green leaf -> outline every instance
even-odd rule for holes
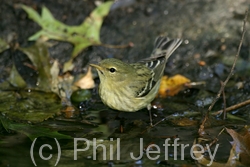
[[[9,48],[9,44],[2,39],[0,37],[0,53],[4,51]]]
[[[64,63],[63,72],[69,71],[73,69],[74,67],[73,63],[73,59],[70,59],[70,60]]]
[[[3,145],[9,143],[6,141],[1,141],[0,139],[0,145]]]
[[[37,40],[40,36],[44,36],[50,39],[69,42],[73,44],[74,48],[72,53],[71,58],[66,64],[64,68],[64,72],[72,69],[73,65],[72,63],[74,58],[87,47],[93,45],[97,45],[101,44],[100,37],[100,29],[104,18],[108,13],[113,2],[111,0],[100,5],[93,11],[91,13],[81,25],[77,26],[68,26],[61,22],[57,21],[46,7],[43,7],[41,16],[34,10],[28,6],[22,5],[21,6],[28,14],[30,18],[39,24],[42,28],[42,30],[38,32],[29,38],[29,40]]]
[[[24,91],[0,91],[0,113],[1,113],[7,116],[7,117],[16,121],[23,121],[35,123],[44,121],[46,119],[54,117],[55,114],[60,113],[61,105],[61,101],[59,97],[55,94],[53,93],[49,93],[38,91],[26,91],[22,90]]]
[[[53,16],[49,10],[47,9],[49,8],[43,7],[42,10],[42,17],[43,19],[51,22],[55,21],[54,17]]]
[[[39,37],[43,36],[44,32],[42,31],[40,31],[38,32],[32,36],[28,38],[28,40],[33,41],[39,39]]]
[[[25,87],[26,85],[26,83],[20,75],[16,68],[14,64],[13,63],[12,69],[10,73],[9,79],[8,79],[11,84],[16,87],[21,88]]]
[[[39,74],[38,75],[37,85],[40,90],[46,91],[50,91],[51,89],[51,80],[50,70],[51,66],[49,60],[50,62],[50,58],[47,46],[43,42],[37,41],[36,44],[27,48],[18,48],[27,55],[32,62],[33,64],[36,68]]]
[[[10,130],[11,130],[24,134],[29,137],[32,141],[36,138],[41,137],[47,137],[59,139],[70,139],[73,137],[59,133],[56,131],[49,128],[41,127],[36,125],[32,125],[19,123],[15,123],[0,116],[0,120],[3,126],[7,131]]]
[[[86,47],[93,45],[89,42],[88,41],[81,43],[77,45],[76,44],[73,50],[72,55],[76,55],[82,51],[82,48],[88,48]],[[74,68],[73,62],[73,58],[76,56],[74,56],[66,62],[64,63],[63,72],[70,71]]]
[[[38,13],[33,9],[33,8],[23,5],[20,6],[24,9],[23,10],[27,11],[25,12],[28,13],[29,18],[36,22],[37,23],[41,26],[43,25],[42,22],[42,20]]]

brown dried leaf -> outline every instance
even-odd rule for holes
[[[184,127],[189,126],[194,126],[195,125],[196,126],[198,122],[196,121],[198,120],[194,120],[187,118],[182,118],[180,119],[172,121],[177,125],[182,126],[186,126]]]
[[[221,163],[213,161],[211,165],[211,160],[208,159],[204,157],[202,153],[198,150],[198,147],[194,147],[193,152],[194,155],[197,160],[198,163],[204,166],[215,167],[226,167],[228,166],[223,163]],[[195,139],[193,143],[193,146],[199,144],[200,144],[199,140]]]
[[[250,164],[250,135],[249,131],[243,135],[240,134],[231,129],[227,129],[226,127],[227,132],[230,134],[234,141],[233,142],[233,148],[231,149],[234,149],[235,157],[239,157],[239,161],[243,164],[249,166]]]
[[[92,76],[91,67],[89,67],[87,72],[86,75],[76,82],[75,83],[74,85],[81,88],[82,89],[91,89],[95,87],[95,84]]]
[[[75,109],[76,108],[72,106],[68,106],[64,108],[61,112],[62,112],[64,117],[68,119],[73,118],[75,118],[79,116],[79,111]]]

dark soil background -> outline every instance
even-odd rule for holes
[[[127,61],[133,62],[149,56],[152,50],[155,38],[160,35],[166,35],[172,38],[181,38],[185,40],[183,47],[177,50],[172,59],[182,65],[189,58],[198,53],[201,57],[210,56],[222,52],[227,56],[234,56],[239,42],[241,28],[245,10],[250,4],[246,1],[233,1],[227,0],[222,2],[214,0],[190,1],[182,1],[140,0],[128,0],[124,1],[117,1],[104,21],[101,31],[101,41],[106,44],[119,45],[127,44],[131,41],[135,47],[124,49],[110,49],[103,47],[90,47],[79,56],[77,57],[75,62],[77,66],[74,71],[82,72],[81,68],[86,66],[89,60],[101,60],[97,58],[115,57]],[[65,0],[61,1],[51,1],[39,0],[35,1],[29,0],[18,1],[11,0],[7,1],[2,1],[0,7],[0,37],[10,41],[16,40],[20,46],[27,46],[32,43],[27,40],[29,36],[40,30],[40,27],[34,22],[28,18],[26,13],[16,5],[21,3],[30,6],[39,11],[44,4],[51,11],[55,18],[68,25],[77,25],[81,24],[91,11],[97,6],[94,4],[100,1],[77,0],[69,1]],[[52,58],[57,58],[62,63],[68,59],[72,49],[72,45],[60,42],[50,50]],[[1,73],[7,76],[4,72],[13,61],[5,59],[12,56],[1,56],[1,67],[5,67]],[[26,61],[25,56],[21,55],[14,57],[20,61]],[[226,44],[226,50],[221,51],[221,45]],[[175,70],[170,68],[168,73],[174,74]],[[247,36],[244,43],[247,46]],[[192,62],[188,62],[190,66]]]

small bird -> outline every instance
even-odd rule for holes
[[[150,124],[152,127],[151,107],[151,103],[154,99],[158,91],[160,85],[161,79],[163,75],[166,63],[171,54],[177,49],[182,42],[182,39],[170,39],[167,37],[158,37],[155,41],[155,46],[153,51],[150,57],[142,60],[136,63],[130,64],[114,58],[110,58],[102,60],[99,64],[91,64],[89,65],[96,68],[100,79],[99,94],[104,104],[115,110],[129,112],[134,112],[147,107],[149,111],[150,120]]]

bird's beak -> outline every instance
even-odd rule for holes
[[[102,72],[103,70],[104,69],[100,66],[95,64],[88,64],[91,66]]]

